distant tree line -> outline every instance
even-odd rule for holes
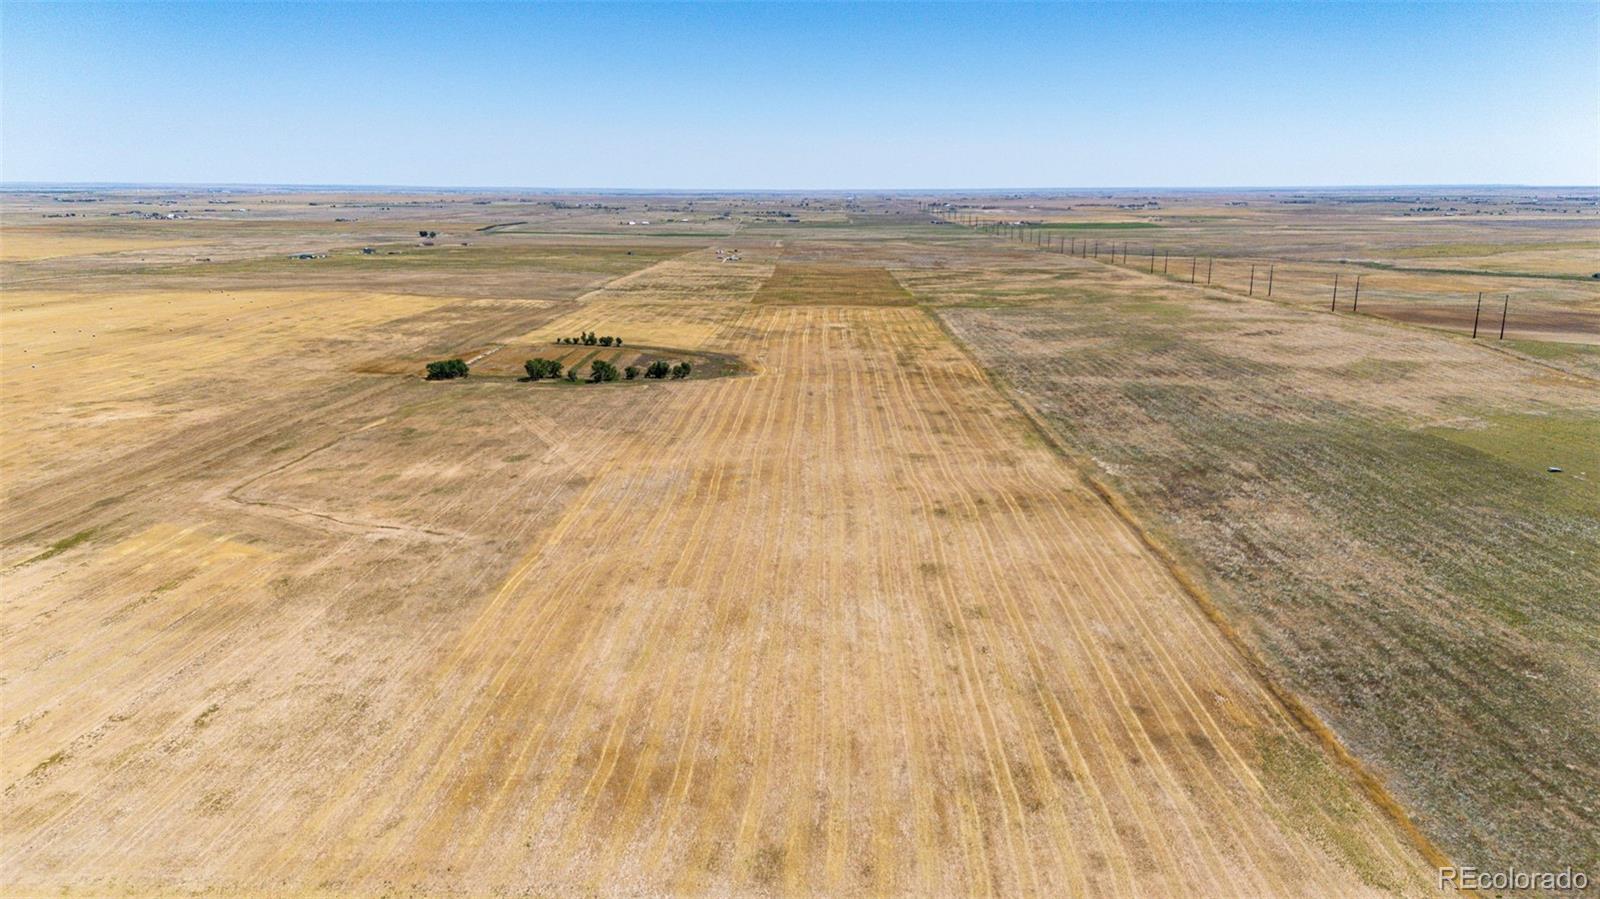
[[[647,379],[689,379],[693,366],[687,360],[672,364],[662,360],[654,360],[643,370],[633,364],[620,369],[614,363],[601,359],[591,360],[587,381],[591,383],[613,382],[620,379],[635,380],[642,374]],[[578,381],[577,368],[565,368],[561,361],[542,358],[525,360],[524,367],[529,381],[564,378],[570,384]],[[464,378],[469,375],[469,365],[459,358],[426,363],[426,379],[432,381]]]
[[[647,379],[687,379],[692,373],[692,364],[686,361],[671,364],[662,360],[653,361],[644,369],[631,365],[621,369],[609,361],[597,359],[591,362],[587,382],[592,383],[612,382],[620,379],[635,380],[642,374]],[[529,381],[563,378],[563,364],[559,361],[541,358],[525,360],[524,367]],[[576,367],[566,369],[564,379],[569,382],[575,382],[579,379]],[[431,379],[434,364],[430,364],[429,370]]]
[[[623,345],[623,338],[613,336],[596,336],[594,332],[582,332],[578,337],[565,337],[557,338],[556,343],[564,345],[595,345],[607,347]]]

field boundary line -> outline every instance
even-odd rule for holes
[[[1184,564],[1146,524],[1131,504],[1111,485],[1098,476],[1089,462],[1070,448],[1028,403],[1021,399],[1002,376],[988,369],[935,310],[923,304],[922,308],[967,359],[975,365],[987,383],[1017,410],[1046,445],[1080,474],[1095,496],[1129,527],[1142,545],[1151,552],[1169,575],[1240,656],[1244,664],[1295,722],[1319,743],[1327,754],[1353,777],[1358,787],[1397,827],[1429,865],[1439,868],[1455,867],[1449,857],[1424,834],[1384,783],[1346,747],[1341,738],[1290,688],[1280,681],[1266,662],[1244,638],[1211,597],[1208,590],[1187,569]],[[1463,889],[1463,895],[1480,895]]]

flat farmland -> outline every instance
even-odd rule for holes
[[[1167,278],[1312,309],[1328,309],[1470,335],[1476,319],[1480,336],[1498,339],[1504,309],[1506,348],[1591,377],[1600,373],[1593,349],[1600,341],[1600,223],[1592,192],[1530,194],[1488,188],[1449,198],[1376,189],[1316,192],[1281,190],[1183,193],[1131,197],[1077,196],[1013,198],[942,196],[936,205],[942,220],[991,227],[994,239],[1071,254]]]
[[[1592,700],[1600,686],[1600,622],[1592,597],[1600,594],[1600,394],[1594,381],[1496,352],[1494,345],[1237,296],[1095,262],[1043,254],[1022,262],[1009,249],[993,256],[981,274],[907,275],[908,283],[973,351],[1105,479],[1133,498],[1280,672],[1382,774],[1424,825],[1458,856],[1499,864],[1600,863],[1593,840],[1600,829],[1600,723]],[[1056,290],[1041,299],[1038,268],[1055,269]],[[1023,269],[1008,286],[1002,274],[1011,266]]]
[[[860,245],[835,221],[821,243],[788,233],[741,242],[734,263],[712,246],[489,234],[449,248],[379,233],[410,260],[358,252],[380,227],[331,241],[327,258],[287,259],[319,231],[287,215],[247,236],[210,235],[222,264],[102,256],[76,276],[51,254],[10,264],[5,305],[4,605],[0,607],[0,677],[4,677],[0,871],[6,891],[24,893],[917,894],[1290,895],[1427,893],[1435,850],[1377,786],[1208,614],[1133,522],[1081,476],[913,298],[909,268],[943,266],[953,250],[925,240]],[[625,336],[625,352],[697,360],[691,380],[607,385],[530,385],[511,378],[523,355],[600,352],[550,342],[584,329]],[[420,362],[455,355],[477,359],[482,373],[459,382],[423,382]],[[534,204],[485,218],[591,229]],[[821,281],[780,275],[786,263],[822,270]]]
[[[790,261],[780,261],[769,279],[755,297],[757,303],[815,305],[912,305],[914,300],[884,268]]]

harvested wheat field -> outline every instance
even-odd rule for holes
[[[1322,682],[1283,660],[1278,617],[1188,569],[1207,532],[1162,526],[1169,510],[1094,465],[1133,465],[1090,415],[1062,421],[1063,349],[1089,365],[1102,344],[1067,331],[1090,321],[1106,340],[1173,339],[1189,294],[1168,280],[933,227],[899,210],[818,212],[822,237],[794,221],[738,220],[733,237],[634,240],[531,201],[508,210],[430,198],[443,237],[419,244],[410,205],[339,240],[312,205],[243,234],[181,222],[220,262],[102,258],[78,272],[47,248],[6,266],[3,558],[0,887],[17,894],[919,895],[1429,895],[1448,854],[1394,795],[1434,801],[1417,769],[1429,756],[1391,752],[1362,715],[1340,708],[1335,731],[1321,718]],[[591,363],[694,362],[687,379],[526,382],[521,361],[540,356],[587,372]],[[1231,301],[1208,325],[1292,329],[1303,310]],[[453,357],[472,365],[465,380],[425,382],[424,363]],[[1408,331],[1382,345],[1413,357],[1448,337]],[[126,222],[105,239],[154,240],[170,223]],[[1337,360],[1366,385],[1387,383],[1356,354]],[[625,338],[623,347],[566,343],[589,331]],[[326,256],[291,258],[319,234]]]

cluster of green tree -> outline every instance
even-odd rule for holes
[[[645,372],[646,378],[663,379],[669,376],[673,379],[681,379],[688,378],[692,371],[692,365],[686,361],[680,362],[675,365],[670,365],[662,360],[656,360],[649,365]]]
[[[566,337],[558,338],[556,343],[566,345],[595,345],[607,347],[624,345],[622,337],[606,336],[597,336],[592,332],[583,332],[577,337]]]
[[[419,238],[436,238],[438,234],[438,231],[424,230],[419,230]]]
[[[547,377],[552,379],[561,377],[563,364],[558,361],[538,358],[525,361],[525,367],[529,380],[537,381]]]
[[[426,380],[443,380],[468,377],[469,367],[462,359],[456,358],[454,359],[432,362],[428,363],[426,367]]]
[[[691,364],[685,361],[673,365],[661,360],[654,361],[645,369],[630,365],[620,369],[609,361],[596,359],[591,362],[587,381],[591,383],[613,382],[619,379],[636,380],[642,373],[646,378],[661,379],[687,379],[693,370]],[[578,382],[577,368],[568,368],[563,376],[563,363],[553,360],[537,358],[524,361],[524,365],[529,381],[537,381],[546,378],[563,378],[570,383]],[[435,379],[435,366],[447,366],[451,363],[432,363],[429,367],[429,378]],[[465,365],[461,364],[461,374],[438,374],[439,378],[465,376]],[[451,360],[457,364],[461,360]]]

